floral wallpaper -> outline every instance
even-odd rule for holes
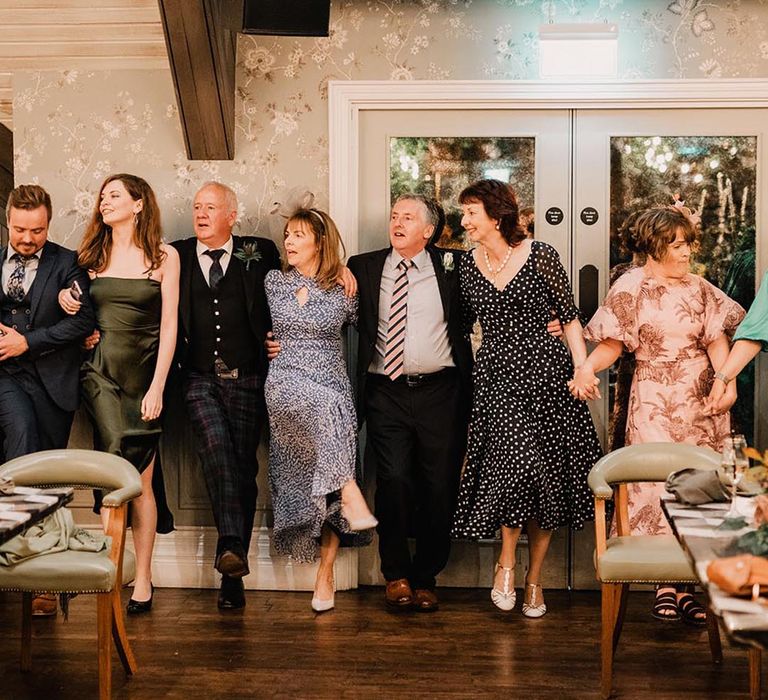
[[[382,79],[536,79],[538,25],[547,22],[615,22],[619,24],[620,77],[629,78],[768,77],[768,0],[333,0],[329,38],[243,36],[239,38],[236,107],[236,156],[234,161],[187,161],[169,72],[160,71],[68,71],[14,75],[15,173],[17,183],[37,181],[51,190],[56,210],[52,239],[76,247],[102,177],[113,171],[129,171],[142,175],[154,186],[162,206],[168,239],[189,235],[191,200],[196,188],[205,180],[220,179],[230,184],[240,196],[240,231],[278,236],[282,220],[273,212],[280,201],[308,189],[316,194],[319,206],[327,205],[328,171],[327,85],[329,80]]]

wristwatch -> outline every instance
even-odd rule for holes
[[[717,379],[721,380],[725,385],[728,385],[731,380],[732,382],[732,378],[727,377],[723,372],[718,371],[714,373],[714,378]]]

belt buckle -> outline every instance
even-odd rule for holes
[[[420,373],[415,375],[406,375],[405,378],[407,386],[411,388],[419,386],[421,384],[423,377]]]
[[[230,370],[224,362],[220,358],[216,358],[214,365],[214,369],[216,376],[220,379],[237,379],[239,375],[239,372],[237,368]]]

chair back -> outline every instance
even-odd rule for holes
[[[105,490],[103,504],[107,507],[116,507],[140,495],[142,491],[141,480],[136,468],[124,458],[100,451],[79,449],[59,449],[38,452],[18,457],[0,466],[0,475],[11,477],[16,485],[23,486],[93,488]]]
[[[712,449],[679,443],[646,443],[623,447],[605,455],[596,463],[590,472],[588,482],[595,497],[601,499],[611,499],[613,492],[612,487],[617,484],[636,482],[656,482],[665,481],[670,474],[683,468],[715,469],[720,466],[720,455]]]

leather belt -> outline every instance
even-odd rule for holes
[[[229,368],[220,357],[215,359],[213,371],[216,377],[220,379],[236,379],[250,376],[256,373],[255,365],[248,365],[238,368]]]
[[[395,384],[403,384],[411,388],[418,387],[449,376],[456,373],[457,369],[454,367],[447,367],[438,371],[424,374],[404,374],[393,380],[382,374],[370,373],[369,376]]]

